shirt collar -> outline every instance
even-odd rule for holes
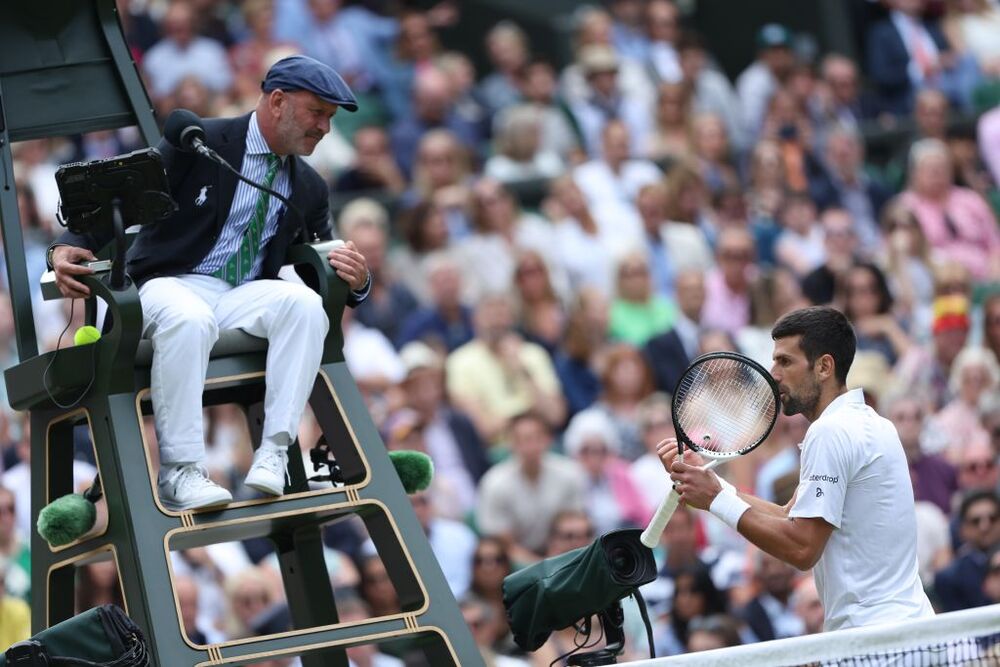
[[[851,404],[865,405],[863,389],[857,388],[848,391],[840,395],[832,401],[825,409],[822,415],[831,414]]]
[[[246,154],[251,155],[265,155],[273,153],[269,146],[260,129],[256,110],[251,114],[246,141]],[[280,161],[284,164],[288,156],[278,156]]]
[[[858,388],[847,391],[835,398],[824,410],[820,417],[827,415],[831,415],[840,410],[850,405],[865,405],[863,389]],[[805,443],[805,440],[797,445],[801,451]]]

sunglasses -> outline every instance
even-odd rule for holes
[[[620,273],[622,277],[629,277],[644,276],[648,274],[648,268],[645,266],[638,266],[626,266],[621,269]]]
[[[962,469],[963,472],[972,473],[987,472],[991,471],[996,467],[996,463],[991,460],[984,460],[982,461],[974,461],[963,464]]]
[[[505,565],[508,561],[507,557],[503,555],[489,556],[475,555],[473,561],[475,565]]]
[[[979,526],[981,524],[985,523],[986,526],[990,526],[997,522],[1000,517],[996,514],[987,514],[989,515],[971,516],[967,517],[965,521],[967,524]]]
[[[572,532],[570,531],[561,532],[555,532],[554,538],[566,541],[581,541],[593,539],[593,531]]]
[[[546,270],[540,265],[531,264],[529,265],[523,265],[517,269],[516,274],[519,277],[530,275],[537,275],[542,273]]]
[[[854,236],[853,230],[849,229],[843,229],[829,228],[824,231],[826,237],[843,238],[848,238]]]
[[[938,286],[937,292],[942,295],[949,294],[965,294],[969,292],[971,286],[967,283],[958,281],[941,282]]]

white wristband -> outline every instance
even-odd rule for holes
[[[746,511],[750,509],[750,505],[735,493],[726,493],[725,490],[717,494],[710,506],[709,511],[728,525],[735,530],[738,530],[737,526],[741,517]]]
[[[722,493],[729,493],[736,494],[737,492],[736,488],[730,483],[718,474],[716,476],[722,488]]]

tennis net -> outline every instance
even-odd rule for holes
[[[940,615],[929,619],[839,631],[631,663],[643,667],[678,667],[689,665],[722,667],[1000,667],[1000,604]]]

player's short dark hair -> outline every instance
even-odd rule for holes
[[[964,523],[968,511],[976,504],[982,501],[989,501],[993,503],[994,507],[1000,510],[1000,498],[994,490],[990,489],[978,489],[970,492],[962,498],[959,508],[958,516],[960,521]]]
[[[823,355],[828,354],[833,358],[835,375],[840,384],[846,384],[846,379],[856,352],[856,337],[852,326],[844,314],[830,306],[813,306],[794,311],[781,318],[770,331],[773,340],[795,336],[800,336],[799,344],[811,366]]]

